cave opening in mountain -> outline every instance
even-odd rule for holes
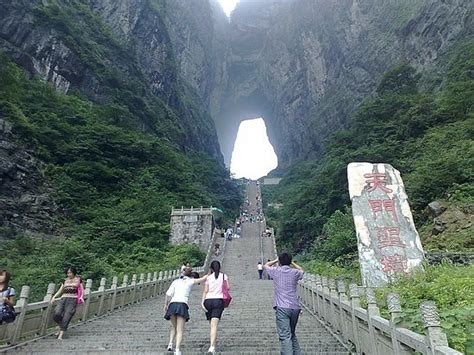
[[[233,11],[237,4],[239,0],[219,0],[219,2],[223,10],[226,14],[229,18],[230,16],[232,11]]]
[[[251,179],[257,179],[268,174],[271,171],[276,168],[278,164],[278,160],[272,145],[269,140],[267,134],[266,126],[263,118],[257,118],[255,119],[249,119],[245,120],[240,123],[236,139],[234,145],[231,159],[230,170],[234,177],[239,178],[243,177]]]

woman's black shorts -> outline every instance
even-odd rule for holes
[[[207,310],[206,315],[207,320],[211,320],[211,318],[216,318],[220,319],[222,315],[224,308],[224,306],[223,299],[206,299],[204,302],[204,306]]]

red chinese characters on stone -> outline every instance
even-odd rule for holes
[[[376,233],[379,248],[392,247],[398,247],[405,248],[407,244],[404,244],[400,238],[400,227],[376,227]]]
[[[384,199],[383,202],[384,210],[388,212],[392,213],[394,221],[398,222],[398,218],[396,212],[395,200],[389,199]]]
[[[393,192],[391,189],[386,187],[386,174],[384,173],[367,173],[362,176],[368,180],[364,181],[369,185],[367,192],[371,192],[379,188],[383,191],[387,193],[389,193]]]
[[[395,200],[390,199],[376,200],[371,200],[369,199],[368,201],[372,211],[373,216],[374,220],[376,217],[376,213],[378,212],[382,212],[383,209],[387,212],[393,213],[392,214],[394,221],[398,222],[398,218],[396,212]]]
[[[407,258],[403,255],[397,254],[393,254],[395,255],[384,255],[380,262],[383,266],[383,271],[385,272],[390,271],[401,272],[405,272],[405,271],[407,267]]]

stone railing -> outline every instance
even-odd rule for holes
[[[390,320],[385,319],[380,316],[380,310],[377,304],[373,288],[359,286],[354,283],[349,285],[349,296],[346,292],[347,286],[343,280],[337,280],[324,276],[305,273],[304,279],[299,283],[299,290],[302,303],[307,310],[314,315],[334,334],[343,342],[352,346],[356,354],[395,354],[393,355],[419,353],[433,355],[439,355],[443,354],[458,355],[462,354],[448,346],[447,338],[441,327],[440,319],[435,303],[431,301],[421,303],[420,308],[422,321],[426,330],[424,336],[410,330],[397,326],[402,313],[399,295],[393,293],[387,294],[387,302],[390,315]],[[366,297],[367,308],[361,307],[360,298],[362,294]],[[273,234],[273,243],[276,256],[277,254],[275,239]]]
[[[130,282],[128,275],[123,276],[121,284],[118,277],[113,277],[108,287],[106,278],[102,278],[98,290],[92,290],[92,279],[87,279],[84,292],[84,303],[77,306],[76,312],[71,321],[71,325],[76,324],[107,315],[112,312],[153,297],[164,294],[172,281],[179,276],[181,270],[177,269],[137,275],[133,274]],[[30,286],[23,286],[15,306],[17,317],[13,323],[0,325],[0,350],[12,347],[20,343],[52,334],[56,324],[53,320],[54,306],[50,301],[56,290],[55,283],[50,283],[42,301],[29,303]],[[204,265],[193,269],[201,274],[207,270],[213,257],[212,241],[206,256]],[[224,255],[225,242],[220,254]]]
[[[127,306],[164,293],[171,283],[179,274],[179,270],[169,270],[138,275],[133,274],[130,282],[128,275],[125,275],[120,284],[118,277],[114,277],[107,288],[107,278],[102,278],[98,290],[92,290],[92,279],[87,279],[84,292],[84,303],[77,306],[76,312],[70,324],[82,322],[108,314],[115,310],[121,309]],[[29,303],[30,286],[23,286],[15,306],[17,317],[14,323],[0,325],[0,342],[6,344],[13,345],[28,339],[47,335],[51,333],[51,328],[56,325],[53,320],[54,305],[49,302],[56,291],[55,283],[50,283],[43,301]],[[200,267],[195,270],[202,273],[203,267]]]
[[[212,213],[213,209],[212,206],[208,208],[203,208],[205,207],[201,206],[198,208],[191,206],[191,208],[186,208],[182,207],[180,208],[176,208],[172,207],[171,214],[171,215],[178,214],[200,214],[198,213],[207,214]]]
[[[391,320],[381,318],[373,289],[369,287],[361,287],[356,284],[349,284],[349,295],[346,294],[346,285],[344,281],[332,279],[322,276],[305,273],[305,277],[299,284],[301,301],[305,307],[322,321],[335,333],[339,335],[345,343],[351,343],[358,354],[412,354],[416,352],[424,354],[462,354],[449,347],[446,336],[442,330],[436,305],[429,300],[420,304],[421,316],[427,334],[422,335],[396,325],[402,313],[399,296],[394,293],[387,294],[387,302]],[[363,291],[367,301],[367,309],[360,307],[360,295]]]

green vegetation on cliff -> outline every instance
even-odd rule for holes
[[[55,239],[41,242],[27,237],[15,237],[1,244],[2,248],[0,264],[13,271],[15,288],[28,283],[37,296],[44,292],[47,282],[58,278],[63,266],[74,264],[79,268],[83,277],[97,278],[123,272],[158,270],[162,267],[174,267],[187,258],[197,263],[202,262],[202,253],[192,246],[173,248],[168,244],[170,206],[217,206],[226,212],[228,217],[237,215],[241,192],[237,185],[230,179],[228,171],[218,162],[204,153],[189,151],[185,154],[166,139],[118,125],[117,119],[122,111],[113,104],[96,104],[77,95],[64,95],[39,80],[28,80],[25,73],[5,56],[0,55],[0,116],[13,124],[13,132],[19,144],[44,163],[44,172],[59,208],[56,217],[56,227],[60,234],[67,237],[67,241]],[[13,236],[14,230],[2,227],[2,237]]]
[[[474,65],[474,40],[454,48],[448,55],[444,63],[447,68],[441,88],[431,91],[421,91],[418,87],[420,76],[412,67],[402,65],[385,74],[373,98],[368,99],[356,110],[349,129],[334,134],[322,159],[310,162],[303,162],[293,167],[278,186],[264,196],[265,202],[279,202],[284,204],[280,210],[268,209],[267,213],[276,225],[281,245],[295,251],[308,250],[312,245],[314,257],[333,262],[337,257],[354,252],[356,243],[355,232],[351,237],[338,230],[337,224],[350,225],[350,210],[344,208],[350,204],[347,186],[346,164],[355,161],[388,162],[401,172],[414,214],[417,226],[421,231],[425,249],[447,250],[454,251],[473,249],[473,226],[469,224],[467,218],[453,231],[448,229],[438,236],[431,236],[431,230],[432,220],[427,212],[427,204],[436,199],[445,200],[447,205],[467,216],[473,214],[474,140],[474,115],[472,111],[474,96],[474,81],[472,76]],[[328,254],[323,250],[332,250]]]
[[[441,77],[430,78],[441,83],[440,88],[422,91],[420,82],[427,86],[431,73],[417,74],[413,68],[403,65],[387,72],[373,97],[365,101],[354,114],[351,125],[347,130],[334,134],[322,159],[314,162],[303,162],[292,168],[277,187],[263,187],[263,201],[284,203],[280,209],[266,207],[267,221],[276,227],[280,246],[300,253],[299,257],[308,271],[360,283],[360,274],[357,256],[357,243],[348,193],[346,168],[348,163],[355,161],[382,162],[389,163],[401,172],[424,248],[428,251],[474,251],[472,216],[474,212],[474,180],[474,113],[474,40],[453,49],[442,64]],[[425,272],[409,278],[403,278],[378,292],[379,303],[384,305],[387,292],[397,292],[401,296],[403,311],[402,326],[423,333],[419,309],[420,303],[425,300],[434,300],[439,308],[443,328],[447,335],[450,346],[467,353],[473,348],[474,340],[472,322],[474,316],[471,297],[474,289],[474,267],[444,264],[437,266],[425,265]],[[447,210],[436,218],[444,225],[439,233],[432,233],[434,222],[427,205],[434,200],[440,200]],[[387,311],[383,310],[383,315],[388,317]]]

